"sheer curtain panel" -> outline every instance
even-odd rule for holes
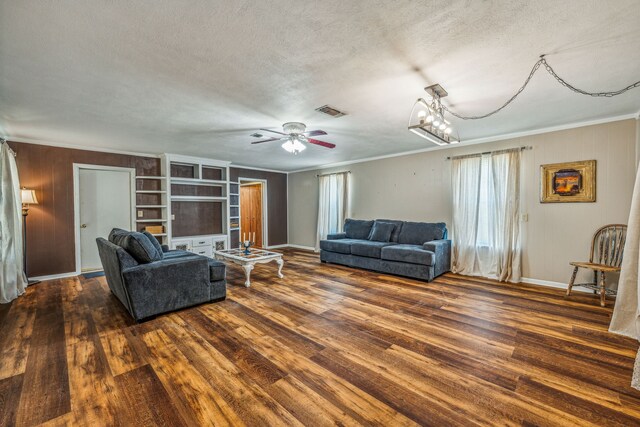
[[[23,271],[23,263],[22,252],[23,248],[21,208],[21,197],[17,167],[13,152],[4,141],[0,141],[0,303],[9,303],[23,293],[28,284]]]
[[[452,161],[453,211],[452,237],[453,241],[453,252],[452,271],[459,274],[492,278],[502,281],[519,282],[521,275],[520,199],[520,149],[491,152],[487,154],[454,157]]]
[[[320,240],[326,239],[328,234],[342,232],[343,228],[344,222],[348,215],[349,185],[349,172],[338,173],[323,175],[319,175],[319,208],[318,213],[317,236],[315,250],[319,251]]]
[[[639,273],[640,253],[640,169],[637,174],[632,199],[631,209],[628,221],[628,226],[618,286],[618,290],[609,331],[636,339],[640,339],[640,277]],[[631,386],[640,390],[640,351],[636,356]]]

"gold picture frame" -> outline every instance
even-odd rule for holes
[[[540,169],[541,189],[540,199],[541,203],[569,203],[592,202],[596,202],[596,160],[581,161],[541,165]]]

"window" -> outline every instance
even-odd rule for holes
[[[341,231],[348,212],[348,172],[321,175],[319,177],[319,202],[316,250],[319,250],[319,241],[326,239],[328,234],[336,233]]]
[[[501,151],[483,155],[461,156],[452,160],[453,218],[452,230],[453,250],[452,271],[461,274],[487,277],[501,280],[520,281],[520,212],[519,208],[520,176],[520,149]]]

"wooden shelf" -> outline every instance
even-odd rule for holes
[[[136,208],[142,208],[140,209],[149,208],[166,208],[166,205],[136,205]]]
[[[164,190],[136,190],[136,193],[139,194],[164,194],[167,192]]]
[[[171,178],[171,184],[195,185],[210,186],[226,186],[228,181],[220,180],[211,180],[191,178]]]
[[[162,237],[167,236],[167,233],[156,233],[158,234],[150,233],[154,236],[158,237]]]
[[[215,201],[224,202],[228,201],[226,197],[214,196],[172,196],[170,201],[204,201],[202,202],[211,201]]]
[[[137,176],[134,178],[139,179],[143,179],[158,180],[165,179],[165,177],[163,176]]]
[[[141,223],[146,223],[163,222],[167,222],[167,220],[165,219],[137,219],[136,222]]]

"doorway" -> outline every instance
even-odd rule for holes
[[[240,178],[240,232],[243,237],[246,233],[247,239],[255,233],[255,246],[261,248],[267,246],[266,219],[266,181],[244,179]]]
[[[103,166],[74,164],[75,227],[76,245],[76,270],[78,274],[84,272],[102,270],[102,264],[100,260],[96,243],[96,237],[107,237],[112,228],[120,228],[128,230],[134,229],[135,221],[135,169]]]

